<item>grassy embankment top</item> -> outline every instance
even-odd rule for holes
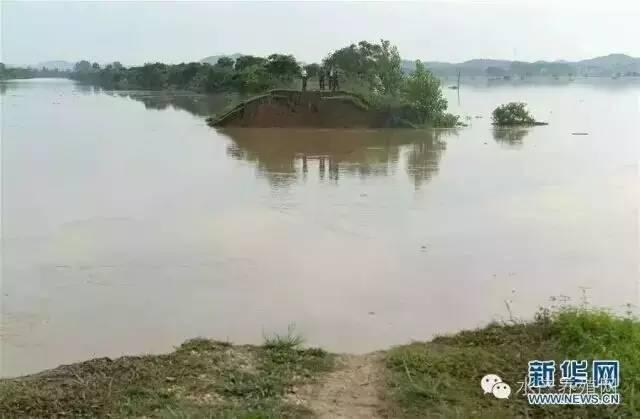
[[[542,313],[533,322],[504,325],[494,324],[480,330],[466,331],[451,336],[439,337],[428,343],[415,343],[393,349],[387,354],[387,368],[389,372],[388,391],[397,409],[392,417],[470,417],[493,418],[536,417],[581,418],[640,417],[640,323],[636,318],[614,316],[606,312],[570,308],[551,313]],[[531,406],[519,391],[519,384],[525,380],[528,360],[555,360],[558,367],[564,359],[588,360],[599,359],[620,360],[621,376],[621,405],[613,407],[591,406]],[[497,374],[513,389],[509,400],[496,399],[492,394],[484,395],[479,386],[482,376],[492,373]]]
[[[0,412],[12,416],[63,416],[272,418],[328,416],[333,417],[353,417],[354,412],[366,413],[368,417],[407,418],[468,418],[557,417],[567,418],[640,417],[640,322],[634,318],[620,318],[605,312],[580,309],[565,309],[552,313],[543,313],[528,323],[493,324],[481,329],[436,338],[432,341],[399,346],[374,356],[348,356],[359,360],[351,371],[341,355],[332,355],[318,349],[301,349],[300,340],[291,335],[267,340],[263,346],[239,346],[199,339],[186,342],[171,354],[120,358],[115,360],[103,358],[62,367],[31,376],[0,381]],[[621,361],[621,405],[613,407],[583,406],[531,406],[517,390],[527,371],[527,361],[536,359],[561,361],[565,359],[613,359]],[[511,385],[513,393],[508,400],[497,399],[480,388],[480,378],[489,373],[499,374],[503,380]],[[370,376],[352,378],[365,369]]]

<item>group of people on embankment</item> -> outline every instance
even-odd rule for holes
[[[330,69],[320,68],[318,74],[319,90],[325,90],[325,81],[328,81],[328,90],[335,92],[335,91],[339,89],[339,83],[338,72],[335,67],[331,67]],[[302,91],[306,91],[308,78],[307,70],[303,67],[301,71],[302,87]]]

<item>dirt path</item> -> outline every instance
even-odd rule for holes
[[[315,414],[320,419],[368,419],[385,418],[384,402],[381,398],[381,391],[383,376],[381,352],[362,355],[340,355],[336,362],[336,369],[323,378],[320,382],[308,388],[300,395],[305,400],[306,404]]]

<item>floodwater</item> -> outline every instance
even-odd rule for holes
[[[452,111],[470,116],[470,127],[454,131],[237,129],[221,132],[207,126],[203,118],[225,101],[189,94],[107,93],[62,80],[28,80],[2,84],[2,272],[1,375],[15,376],[93,357],[165,352],[189,337],[203,336],[240,343],[259,343],[265,333],[284,332],[292,322],[310,343],[333,351],[365,352],[513,317],[528,318],[554,296],[622,311],[638,302],[638,162],[640,134],[640,84],[578,81],[561,85],[464,85],[459,92],[445,89]],[[535,115],[551,125],[513,131],[493,131],[488,117],[495,106],[510,100],[526,101]]]

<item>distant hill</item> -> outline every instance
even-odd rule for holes
[[[73,70],[74,65],[75,63],[70,62],[62,60],[55,60],[51,61],[47,61],[38,63],[35,67],[39,69],[43,67],[50,70],[57,70],[62,71]]]
[[[223,57],[227,57],[231,58],[235,60],[241,56],[245,55],[246,54],[234,53],[236,54],[222,55],[218,55],[206,57],[200,60],[200,62],[209,64],[214,65],[218,62],[219,59]]]
[[[640,58],[636,58],[623,54],[609,54],[609,55],[580,61],[573,64],[579,69],[580,73],[599,75],[611,75],[619,73],[624,74],[631,72],[640,72]]]
[[[610,54],[608,55],[584,60],[577,62],[584,65],[589,65],[603,67],[608,67],[625,66],[637,63],[640,59],[640,58],[636,58],[623,54]]]
[[[530,76],[566,76],[570,75],[591,76],[640,76],[640,58],[633,57],[623,54],[610,54],[610,55],[572,62],[564,60],[527,62],[519,61],[484,59],[474,59],[459,63],[433,62],[424,62],[425,66],[439,76],[456,76],[459,70],[463,76],[519,76],[523,77]],[[403,60],[402,67],[404,71],[412,71],[415,67],[414,61]]]

